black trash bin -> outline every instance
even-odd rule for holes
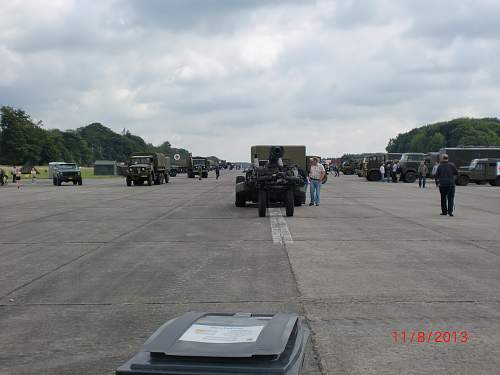
[[[163,375],[202,374],[206,375],[223,374],[229,375],[266,374],[300,375],[310,331],[304,324],[303,319],[294,314],[210,313],[189,312],[165,323],[147,340],[141,351],[130,360],[116,370],[116,375],[143,375],[150,374]]]

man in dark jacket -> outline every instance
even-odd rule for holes
[[[448,215],[453,217],[455,188],[455,178],[458,174],[456,166],[448,161],[448,155],[443,153],[441,162],[436,172],[436,178],[439,182],[439,187],[441,198],[441,208],[442,212],[441,215]]]

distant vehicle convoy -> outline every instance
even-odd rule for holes
[[[137,185],[142,185],[146,182],[150,187],[153,183],[157,185],[164,183],[162,182],[169,183],[170,158],[161,153],[152,153],[148,154],[140,153],[136,153],[131,156],[128,163],[126,181],[126,186]]]

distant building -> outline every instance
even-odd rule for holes
[[[94,175],[117,175],[117,162],[115,161],[103,160],[96,160],[94,164]]]

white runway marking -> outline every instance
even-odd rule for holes
[[[268,208],[272,233],[273,243],[277,244],[278,243],[293,243],[293,240],[287,225],[286,219],[284,218],[280,208]]]

